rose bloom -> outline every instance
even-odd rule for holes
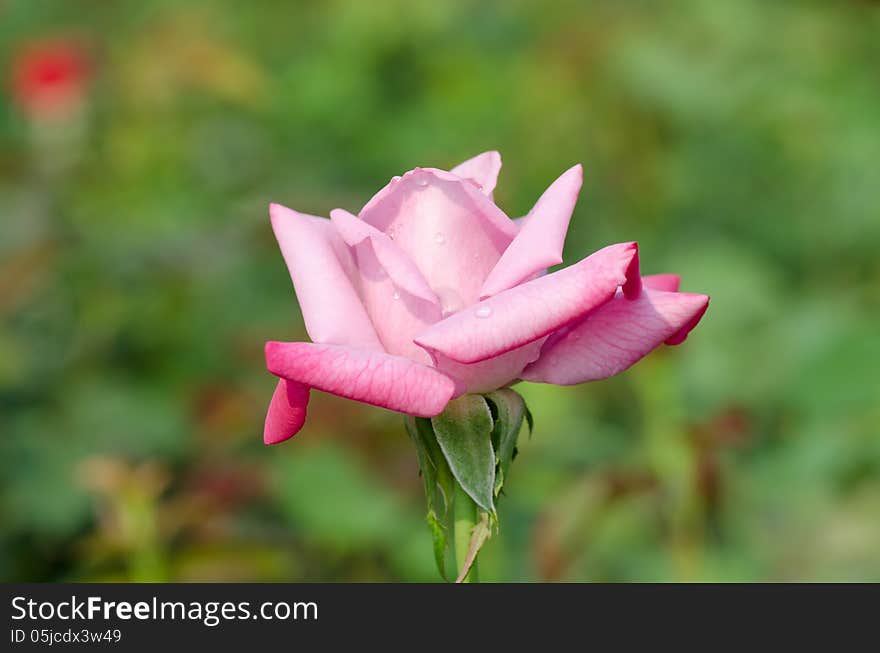
[[[25,46],[17,53],[12,64],[11,85],[12,97],[26,116],[37,120],[53,120],[67,118],[82,106],[91,76],[91,67],[84,51],[75,41],[63,39],[55,39],[34,42]]]
[[[392,180],[355,215],[339,208],[331,212],[330,221],[271,204],[271,223],[292,278],[311,342],[267,342],[267,368],[280,379],[269,407],[263,438],[268,445],[292,437],[303,425],[311,388],[424,418],[439,415],[450,400],[462,394],[488,392],[521,380],[566,385],[606,378],[622,372],[661,344],[680,344],[706,312],[708,296],[678,292],[679,278],[675,275],[640,276],[637,245],[633,242],[610,245],[570,266],[548,274],[546,268],[560,263],[567,227],[583,180],[580,164],[566,171],[546,190],[525,218],[511,220],[492,200],[502,160],[497,152],[486,152],[448,171],[420,167]]]

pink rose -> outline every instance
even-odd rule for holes
[[[417,416],[430,417],[440,414],[450,400],[462,394],[488,392],[520,380],[568,385],[605,378],[622,372],[661,344],[680,344],[699,321],[709,304],[707,295],[679,293],[677,275],[640,276],[636,242],[611,245],[566,268],[547,274],[547,267],[560,263],[566,230],[583,180],[580,164],[568,170],[546,190],[526,217],[512,221],[491,199],[501,163],[498,152],[486,152],[448,171],[420,167],[394,179],[368,202],[357,216],[341,209],[332,210],[330,221],[273,204],[270,208],[272,225],[292,278],[311,342],[267,342],[267,369],[280,378],[266,417],[264,438],[267,445],[289,439],[303,426],[310,388]]]

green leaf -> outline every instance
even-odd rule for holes
[[[519,394],[508,388],[503,388],[485,395],[486,399],[495,407],[496,418],[493,431],[492,438],[496,454],[496,475],[494,487],[494,495],[498,496],[506,479],[509,467],[515,454],[518,437],[527,408],[523,399]]]
[[[478,395],[465,395],[449,403],[445,411],[440,415],[431,419],[436,438],[452,473],[466,493],[482,508],[490,513],[494,513],[495,456],[491,436],[493,428],[493,421],[489,406],[484,398]]]

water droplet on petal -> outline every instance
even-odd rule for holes
[[[452,314],[456,313],[464,308],[464,303],[457,291],[451,288],[441,287],[435,289],[435,293],[440,301],[442,317],[447,317]]]
[[[488,318],[492,313],[492,308],[487,305],[483,305],[476,308],[475,313],[476,317],[481,318]]]
[[[434,242],[438,244],[443,244],[446,242],[446,238],[444,234],[443,234],[439,232],[434,235]]]
[[[398,182],[398,181],[402,178],[398,175],[392,177],[391,182],[394,183]]]
[[[429,181],[427,175],[420,175],[415,178],[414,182],[417,187],[424,188],[428,186]]]
[[[399,300],[400,298],[400,294],[399,292],[395,290],[393,293],[392,298],[395,300]]]

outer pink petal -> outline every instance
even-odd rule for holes
[[[282,378],[347,398],[417,416],[430,417],[441,413],[455,392],[455,383],[437,370],[401,357],[373,351],[340,346],[297,342],[267,342],[266,347],[267,366],[270,372]]]
[[[418,268],[400,248],[387,236],[359,218],[342,209],[334,209],[331,213],[331,221],[344,241],[353,248],[369,238],[377,260],[398,287],[413,295],[426,301],[439,304],[438,299],[422,276]]]
[[[279,443],[292,437],[302,428],[306,417],[306,411],[309,398],[309,386],[280,378],[268,408],[264,429],[264,443],[268,445]]]
[[[680,285],[680,276],[676,274],[659,274],[655,275],[642,276],[642,282],[645,287],[657,290],[661,290],[671,292],[677,292]]]
[[[271,223],[294,284],[308,334],[313,341],[379,349],[381,346],[365,309],[350,279],[355,267],[348,248],[335,232],[329,220],[300,213],[273,203],[270,207]]]
[[[628,296],[636,294],[639,290],[637,248],[634,242],[606,247],[576,264],[502,292],[443,320],[425,330],[414,341],[430,352],[438,352],[460,363],[476,363],[507,352],[556,331],[611,299],[621,285]]]
[[[578,164],[563,173],[542,195],[521,224],[519,233],[504,253],[485,281],[480,292],[482,298],[488,297],[513,287],[551,266],[562,262],[562,252],[569,223],[582,183],[583,175],[582,165]]]
[[[542,338],[502,354],[477,363],[469,364],[459,363],[435,351],[434,356],[436,368],[451,377],[456,383],[456,396],[466,393],[482,393],[491,391],[507,385],[520,378],[525,367],[539,357],[546,338]]]
[[[434,169],[415,169],[390,183],[371,200],[359,214],[362,219],[394,240],[416,265],[449,314],[477,301],[482,283],[517,233],[517,226],[472,183],[450,173]]]
[[[477,183],[484,194],[491,197],[496,186],[499,173],[502,166],[501,155],[496,151],[488,151],[467,160],[453,168],[450,172],[462,178],[472,180]]]
[[[631,300],[618,293],[613,300],[600,307],[547,343],[538,360],[526,368],[521,377],[525,380],[563,385],[570,385],[610,377],[625,370],[665,341],[673,337],[680,337],[679,343],[697,323],[706,310],[709,299],[706,295],[670,292],[646,288],[636,299]]]

